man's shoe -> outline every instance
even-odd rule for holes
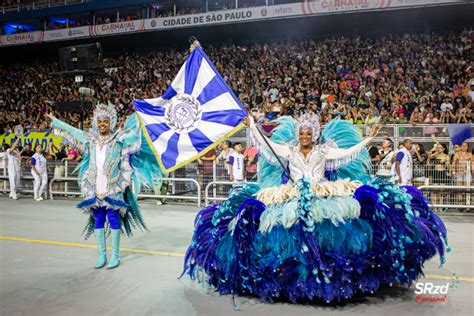
[[[95,267],[97,269],[103,268],[106,264],[107,260],[106,251],[106,246],[105,229],[103,228],[101,229],[95,229],[95,233],[97,242],[98,254],[98,258],[96,262]]]
[[[120,264],[120,240],[121,230],[119,229],[111,229],[111,245],[112,249],[111,256],[107,269],[113,269],[119,266]]]

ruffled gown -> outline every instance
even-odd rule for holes
[[[183,273],[207,283],[221,294],[250,295],[271,302],[279,298],[295,303],[305,300],[341,301],[349,299],[357,293],[373,293],[382,285],[395,283],[408,286],[423,274],[423,264],[438,253],[443,264],[446,244],[446,229],[440,218],[428,208],[427,199],[414,187],[403,187],[367,175],[370,162],[365,147],[371,139],[362,141],[354,127],[345,121],[333,121],[323,131],[321,145],[315,145],[311,153],[304,158],[297,147],[287,143],[295,138],[295,123],[285,117],[273,133],[270,143],[279,157],[287,163],[293,183],[281,184],[281,167],[272,161],[271,155],[261,145],[260,185],[245,185],[234,189],[227,200],[201,210],[195,220],[194,235],[185,257]],[[263,144],[263,139],[251,125],[257,142]]]

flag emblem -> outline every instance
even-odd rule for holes
[[[172,83],[160,98],[139,100],[132,101],[141,123],[143,131],[162,169],[166,172],[170,172],[196,159],[239,130],[243,125],[243,120],[248,114],[199,45],[192,52],[183,65]]]
[[[178,94],[169,101],[169,105],[165,111],[165,115],[166,123],[173,129],[178,133],[187,133],[191,132],[198,127],[200,121],[202,116],[202,109],[200,104],[198,100],[191,95],[185,94]]]

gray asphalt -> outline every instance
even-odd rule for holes
[[[182,267],[184,253],[192,235],[193,222],[197,207],[176,205],[157,206],[150,203],[141,203],[143,212],[151,232],[137,232],[132,239],[122,238],[121,247],[144,251],[151,251],[155,254],[123,252],[121,266],[114,270],[94,270],[93,266],[97,250],[69,245],[35,243],[34,240],[91,245],[96,245],[93,237],[86,241],[80,236],[86,217],[74,208],[76,201],[62,200],[36,202],[29,198],[22,198],[16,201],[0,196],[0,284],[0,315],[239,315],[338,315],[342,314],[363,315],[474,315],[474,216],[443,216],[448,228],[452,251],[447,257],[447,263],[440,269],[437,257],[427,263],[425,272],[428,277],[419,281],[442,285],[449,283],[453,275],[460,277],[459,286],[449,291],[446,302],[432,302],[416,303],[414,289],[394,288],[384,289],[370,296],[359,297],[350,303],[334,306],[314,305],[293,305],[286,303],[267,304],[253,298],[235,298],[241,310],[237,313],[232,306],[232,297],[219,295],[187,278],[177,279]],[[7,240],[11,237],[24,238],[28,241]]]

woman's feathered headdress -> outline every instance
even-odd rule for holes
[[[300,131],[306,129],[311,129],[312,131],[312,138],[313,142],[316,142],[319,138],[321,131],[320,123],[319,120],[319,116],[316,114],[310,114],[306,113],[306,114],[301,115],[299,119],[296,121],[298,121],[297,130],[297,137],[299,138]]]

